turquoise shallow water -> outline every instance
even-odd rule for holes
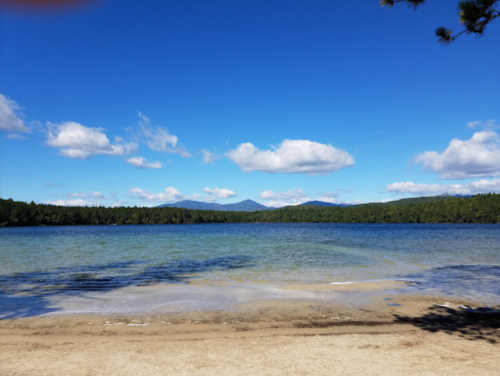
[[[406,224],[206,224],[200,225],[87,226],[59,227],[0,228],[0,296],[15,296],[20,294],[43,297],[94,292],[108,292],[131,286],[151,286],[196,283],[215,287],[223,283],[266,283],[271,285],[315,283],[324,284],[335,282],[395,279],[412,281],[415,289],[439,289],[445,292],[469,294],[477,288],[494,300],[500,293],[500,225]]]

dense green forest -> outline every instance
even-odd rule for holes
[[[452,200],[460,198],[462,197],[457,196],[451,196],[447,195],[445,196],[442,195],[438,196],[421,197],[413,198],[406,198],[398,200],[386,202],[384,203],[378,203],[378,205],[387,205],[385,206],[392,205],[400,205],[415,204],[428,203],[448,200]]]
[[[0,226],[81,225],[120,224],[165,224],[198,223],[250,223],[254,222],[273,223],[285,222],[290,223],[304,222],[323,223],[500,223],[500,194],[487,194],[464,198],[416,201],[396,205],[386,204],[368,204],[344,207],[301,206],[297,207],[287,207],[275,210],[254,212],[237,212],[202,210],[194,210],[179,208],[156,208],[122,207],[113,208],[99,207],[65,207],[22,202],[0,199]]]

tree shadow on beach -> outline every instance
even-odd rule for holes
[[[156,265],[147,265],[147,262],[138,260],[131,261],[57,268],[49,271],[38,271],[0,275],[0,320],[27,317],[55,312],[61,309],[53,307],[53,302],[59,298],[79,295],[90,292],[106,292],[130,286],[145,286],[163,283],[186,283],[195,278],[201,273],[216,270],[231,270],[250,267],[254,266],[254,258],[247,256],[230,255],[202,260],[184,259]]]
[[[491,265],[475,264],[473,265],[451,265],[424,270],[418,273],[402,276],[401,280],[407,282],[407,287],[402,290],[405,292],[423,294],[435,294],[453,297],[459,297],[465,300],[480,300],[494,302],[498,302],[500,298],[500,265]],[[473,308],[465,306],[452,307],[445,305],[435,305],[428,308],[427,312],[419,317],[411,317],[396,315],[395,320],[399,323],[409,323],[429,332],[442,332],[452,335],[456,335],[469,340],[485,340],[491,343],[500,343],[500,310],[488,307]]]
[[[472,308],[468,307],[454,309],[449,307],[441,306],[431,306],[426,314],[419,317],[414,317],[395,315],[395,322],[400,323],[409,323],[419,328],[433,333],[442,332],[452,335],[457,335],[462,338],[469,340],[484,340],[492,344],[500,343],[500,309],[497,308],[485,307]]]

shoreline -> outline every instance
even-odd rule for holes
[[[500,365],[498,354],[500,340],[499,313],[471,314],[459,306],[467,302],[439,297],[401,294],[386,300],[375,298],[359,306],[351,306],[336,302],[316,302],[300,300],[269,300],[245,302],[229,310],[204,311],[198,310],[179,313],[128,315],[56,315],[0,320],[0,372],[1,376],[30,375],[44,376],[63,375],[164,375],[168,374],[233,375],[287,375],[291,374],[344,375],[442,374],[444,370],[459,375],[490,375],[495,373]]]
[[[43,290],[35,290],[39,295],[19,294],[15,296],[0,295],[0,376],[125,376],[204,375],[208,376],[245,375],[397,375],[493,375],[500,368],[500,306],[490,310],[481,309],[488,300],[469,293],[452,297],[437,289],[414,289],[414,281],[393,279],[354,281],[339,280],[321,284],[316,283],[274,284],[264,281],[222,283],[201,277],[190,283],[127,287],[105,292],[76,292],[61,290],[56,294],[44,295]]]
[[[0,321],[8,319],[95,315],[104,316],[182,315],[192,312],[251,312],[253,307],[269,305],[271,310],[284,306],[290,308],[289,304],[331,307],[341,311],[347,309],[383,312],[387,311],[387,307],[400,307],[403,311],[407,306],[420,309],[423,303],[430,305],[442,302],[452,302],[456,305],[481,306],[493,306],[497,300],[478,292],[463,294],[459,290],[453,293],[430,286],[423,287],[412,280],[386,279],[347,281],[338,281],[327,283],[286,283],[278,284],[265,281],[240,281],[224,282],[205,279],[199,279],[191,282],[175,284],[168,283],[140,286],[130,286],[108,291],[94,291],[36,290],[32,293],[0,294]]]
[[[375,226],[380,225],[408,225],[415,226],[438,225],[457,225],[461,226],[486,225],[500,225],[500,222],[365,222],[361,221],[357,222],[321,222],[315,221],[293,222],[269,222],[263,221],[261,222],[201,222],[179,223],[110,223],[88,224],[46,224],[24,225],[0,225],[0,229],[4,228],[7,229],[32,228],[49,227],[49,228],[60,227],[90,227],[94,226],[98,227],[115,226],[197,226],[214,225],[218,226],[233,225],[291,225],[289,224],[298,225],[355,225],[371,225]]]
[[[113,316],[182,315],[192,312],[217,312],[228,313],[240,312],[247,313],[252,312],[252,307],[269,305],[269,310],[273,311],[282,306],[290,310],[291,304],[333,307],[340,312],[347,309],[385,312],[390,306],[397,307],[415,306],[418,301],[433,303],[457,301],[457,305],[466,304],[475,306],[485,304],[484,300],[445,295],[437,292],[413,290],[410,282],[390,279],[323,283],[274,284],[265,281],[221,283],[207,280],[200,280],[185,284],[161,284],[145,286],[131,286],[111,291],[67,293],[63,291],[56,294],[48,293],[30,294],[0,295],[0,320],[24,318],[36,318],[92,315],[97,316]]]

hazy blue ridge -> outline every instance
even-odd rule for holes
[[[256,202],[252,200],[245,200],[237,203],[227,204],[210,203],[195,201],[188,200],[185,200],[170,204],[162,204],[157,207],[173,207],[189,209],[198,210],[204,210],[227,211],[243,211],[248,212],[266,210],[273,210],[276,208],[267,207]]]
[[[302,206],[307,205],[325,206],[328,207],[342,207],[351,206],[350,204],[340,203],[339,204],[331,203],[320,201],[309,201],[304,203],[303,202]]]

